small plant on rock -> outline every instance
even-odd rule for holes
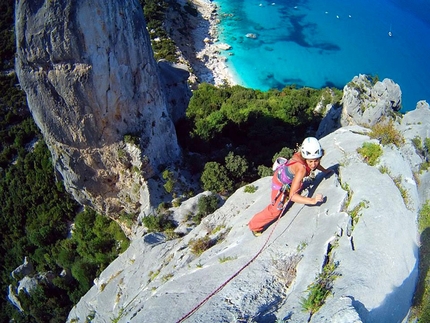
[[[381,156],[383,152],[381,147],[378,144],[366,142],[364,143],[363,143],[362,147],[357,149],[357,152],[362,155],[367,164],[371,165],[369,166],[374,166],[378,161],[379,157]]]
[[[325,265],[322,272],[316,277],[316,281],[310,284],[307,289],[308,293],[307,297],[303,298],[301,304],[304,311],[308,311],[311,316],[319,310],[324,303],[326,298],[330,295],[334,280],[339,276],[335,271],[338,265],[331,260],[329,263]]]
[[[151,232],[161,232],[165,231],[169,229],[173,229],[175,228],[175,224],[169,219],[168,215],[163,214],[161,215],[151,215],[145,216],[142,220],[143,223],[150,233]]]
[[[231,256],[227,256],[229,257],[221,257],[219,258],[219,262],[222,263],[233,260],[237,259],[237,256],[233,257]]]
[[[371,138],[378,139],[382,145],[394,144],[395,146],[400,147],[404,144],[405,140],[401,133],[395,128],[394,123],[392,119],[388,122],[382,122],[378,123],[373,126],[369,135]]]
[[[244,192],[247,193],[255,193],[257,191],[257,187],[254,185],[247,185],[246,187],[245,185]]]
[[[209,235],[198,239],[194,239],[190,240],[189,245],[191,251],[194,255],[199,256],[205,251],[212,247],[215,243],[210,239]]]
[[[352,230],[354,227],[358,222],[361,215],[361,211],[362,209],[367,207],[369,202],[367,201],[362,201],[356,205],[350,212],[348,212],[351,217],[352,221]]]
[[[208,195],[200,197],[197,203],[198,213],[194,216],[193,217],[193,221],[197,224],[199,224],[204,217],[214,212],[218,207],[218,203],[219,201],[217,195],[213,194]]]

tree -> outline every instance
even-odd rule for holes
[[[225,166],[231,176],[238,180],[241,180],[244,176],[248,170],[248,161],[242,156],[236,155],[232,152],[229,152],[225,159],[226,166],[225,164]]]
[[[218,207],[218,202],[219,202],[218,198],[215,194],[211,194],[209,195],[200,197],[197,204],[198,212],[202,214],[204,216],[206,216],[214,212]]]
[[[219,193],[225,193],[233,189],[233,181],[229,178],[227,170],[224,166],[216,162],[210,162],[206,163],[201,177],[201,181],[203,185],[203,189],[206,190]]]

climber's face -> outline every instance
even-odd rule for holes
[[[306,162],[310,169],[313,170],[314,170],[319,166],[320,162],[320,158],[316,159],[306,159]]]

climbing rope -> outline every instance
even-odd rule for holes
[[[202,306],[211,298],[220,291],[232,280],[237,276],[257,258],[263,251],[266,247],[272,235],[278,224],[281,217],[290,201],[293,194],[284,205],[283,209],[281,210],[273,227],[270,233],[262,247],[259,250],[252,258],[235,273],[216,289],[204,299],[190,311],[179,320],[175,323],[180,323],[184,321],[190,317]]]

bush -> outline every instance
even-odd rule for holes
[[[364,143],[363,143],[362,147],[357,149],[357,152],[362,155],[364,159],[368,164],[372,166],[376,165],[377,162],[379,158],[382,154],[383,152],[381,147],[378,144],[366,142]]]
[[[206,236],[198,239],[194,239],[190,240],[189,245],[191,251],[194,255],[199,256],[205,251],[212,247],[215,243],[208,237],[210,236]]]
[[[332,262],[324,267],[322,272],[317,276],[316,281],[309,285],[307,290],[308,294],[306,298],[302,298],[301,303],[303,310],[308,311],[311,316],[319,310],[324,303],[326,298],[330,295],[333,284],[333,282],[338,276],[335,271],[338,265]]]
[[[166,170],[163,171],[162,176],[165,181],[166,179],[166,183],[162,186],[165,188],[166,192],[170,194],[171,193],[173,192],[176,182],[176,180],[172,171],[166,169]]]
[[[257,191],[257,187],[254,185],[247,185],[244,190],[245,193],[255,193]]]
[[[405,140],[401,133],[394,127],[394,122],[390,119],[389,123],[384,122],[380,122],[373,126],[369,135],[372,139],[378,139],[382,145],[394,144],[395,146],[400,147],[404,144]]]
[[[197,204],[198,212],[203,214],[205,216],[214,212],[218,207],[218,202],[219,202],[218,198],[214,193],[210,195],[200,197]]]
[[[200,197],[197,204],[198,212],[193,217],[193,221],[197,224],[199,224],[203,218],[209,214],[213,213],[218,207],[218,198],[216,195],[212,194],[211,195],[205,196]]]
[[[163,232],[169,229],[174,229],[175,225],[172,220],[169,219],[168,215],[163,214],[161,215],[149,215],[144,217],[142,221],[145,226],[148,230],[150,232]]]
[[[229,152],[225,159],[225,166],[231,176],[238,180],[241,180],[245,175],[249,168],[247,160],[242,156],[236,155],[232,152]]]
[[[209,162],[205,164],[203,172],[201,177],[201,181],[203,185],[203,189],[209,191],[220,193],[225,193],[233,189],[233,182],[228,175],[227,169],[223,166],[216,162]]]

